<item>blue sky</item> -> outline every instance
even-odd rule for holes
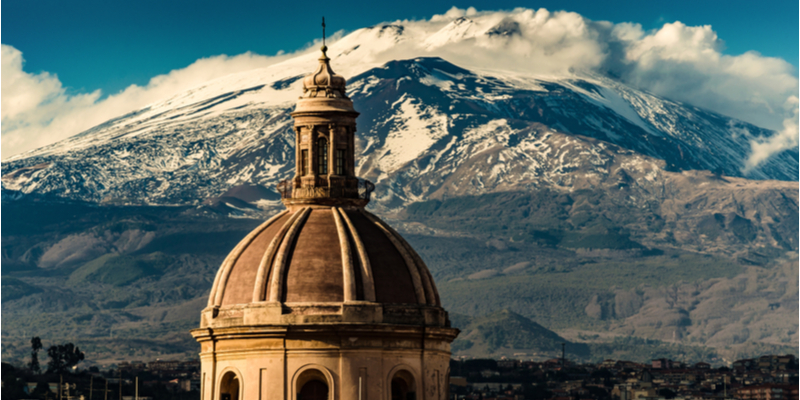
[[[454,5],[463,8],[471,6],[479,10],[499,10],[520,7],[573,11],[593,20],[640,23],[644,29],[657,29],[667,22],[680,21],[687,25],[711,25],[725,44],[724,53],[734,55],[754,50],[765,56],[782,58],[795,66],[795,76],[798,63],[798,4],[797,0],[760,2],[742,1],[673,0],[660,2],[632,1],[599,2],[595,0],[519,2],[502,0],[462,2],[428,0],[401,7],[384,2],[362,1],[349,3],[308,1],[273,2],[255,1],[155,1],[151,0],[121,1],[6,0],[2,2],[2,43],[20,50],[25,60],[24,71],[32,73],[46,71],[57,76],[69,93],[84,93],[101,89],[104,95],[113,94],[132,84],[143,85],[152,77],[185,67],[200,58],[221,54],[235,55],[248,51],[271,56],[281,50],[289,52],[301,48],[320,36],[318,16],[325,14],[330,32],[341,30],[348,32],[380,22],[401,19],[421,19],[445,12]]]
[[[798,144],[798,1],[743,2],[737,1],[674,0],[667,2],[621,1],[601,2],[588,0],[523,2],[477,0],[463,3],[435,0],[393,6],[380,2],[323,3],[314,1],[271,3],[262,1],[152,0],[101,1],[7,0],[0,4],[2,94],[0,107],[2,158],[60,141],[106,121],[176,95],[225,75],[266,67],[298,55],[321,36],[320,16],[326,16],[329,32],[348,33],[383,22],[401,21],[407,30],[430,36],[460,16],[488,21],[510,18],[521,23],[525,30],[513,40],[482,48],[469,40],[428,51],[407,41],[372,54],[383,61],[421,56],[442,56],[454,63],[475,68],[522,68],[526,74],[569,74],[580,71],[610,76],[625,84],[673,100],[685,102],[777,131],[776,139],[753,144],[753,153],[765,156]]]

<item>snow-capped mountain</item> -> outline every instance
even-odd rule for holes
[[[659,97],[596,74],[577,73],[566,76],[544,76],[455,65],[442,58],[430,57],[387,61],[385,53],[398,43],[415,39],[428,50],[484,35],[514,35],[514,21],[504,20],[481,26],[461,17],[423,40],[410,34],[400,25],[387,25],[361,29],[334,43],[329,51],[334,70],[348,78],[348,91],[359,112],[357,174],[375,182],[377,205],[391,209],[425,197],[440,197],[544,186],[615,185],[623,181],[656,182],[663,170],[711,170],[725,175],[759,179],[797,180],[797,149],[781,152],[747,173],[742,172],[754,137],[770,137],[774,132],[703,109]],[[227,76],[107,122],[58,143],[13,157],[4,164],[2,182],[5,194],[45,194],[90,201],[161,204],[197,204],[240,184],[259,184],[268,188],[293,175],[294,134],[290,114],[302,89],[301,77],[313,70],[318,54],[313,52],[273,66]]]

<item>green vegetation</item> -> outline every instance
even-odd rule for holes
[[[251,231],[248,230],[236,230],[227,232],[179,232],[162,236],[156,241],[152,242],[137,252],[137,254],[160,252],[172,255],[187,254],[226,254],[243,238]]]
[[[588,350],[587,345],[571,343],[548,329],[529,319],[508,310],[502,310],[487,316],[474,319],[464,326],[460,326],[463,332],[461,336],[454,344],[459,349],[470,349],[474,346],[482,348],[488,353],[494,353],[500,350],[525,350],[539,352],[552,352],[561,351],[561,343],[568,343],[570,353],[581,356],[588,356]]]
[[[630,239],[629,233],[622,227],[630,223],[641,221],[642,216],[622,210],[607,198],[596,192],[578,191],[569,195],[543,190],[530,193],[512,192],[453,198],[443,202],[436,200],[411,204],[405,213],[408,218],[424,222],[433,227],[475,232],[506,237],[513,241],[568,248],[607,249],[641,249],[642,245]],[[661,229],[664,221],[646,210],[634,213],[645,213],[644,219],[654,230]]]
[[[531,320],[507,310],[503,310],[483,317],[470,319],[463,316],[457,316],[456,320],[463,325],[453,324],[463,331],[453,344],[452,351],[457,354],[466,351],[472,355],[494,357],[516,353],[521,351],[536,354],[544,358],[560,355],[562,342],[566,344],[565,348],[568,358],[585,362],[598,362],[606,358],[643,362],[656,358],[670,358],[694,362],[703,361],[716,363],[719,356],[715,350],[706,347],[686,345],[633,337],[616,337],[606,342],[578,343],[571,342]],[[779,346],[759,346],[762,355],[777,350]],[[788,349],[783,353],[792,353],[792,349]]]
[[[596,362],[601,361],[605,357],[622,360],[629,360],[641,362],[658,358],[670,358],[678,360],[690,360],[694,362],[704,361],[711,363],[717,363],[714,359],[719,356],[713,349],[702,346],[691,346],[633,337],[616,337],[612,341],[604,343],[592,343],[588,344],[592,356],[590,360]]]
[[[605,323],[589,317],[583,311],[593,295],[613,295],[612,287],[628,290],[643,284],[667,286],[680,282],[695,282],[721,277],[730,278],[742,272],[742,267],[725,259],[689,253],[674,253],[666,255],[599,260],[595,262],[562,266],[533,266],[519,274],[497,276],[479,280],[454,280],[441,282],[438,286],[445,308],[455,312],[470,315],[486,315],[508,307],[552,329],[563,329],[569,327],[602,328]],[[462,258],[462,262],[466,263],[465,273],[486,266],[480,258],[472,265]],[[515,261],[523,250],[512,251]],[[428,248],[423,255],[427,260],[428,252],[434,249]],[[531,253],[531,259],[538,259]]]
[[[438,284],[443,303],[448,310],[469,315],[484,315],[506,308],[510,308],[545,325],[551,329],[560,329],[570,327],[597,327],[598,322],[586,315],[584,309],[593,295],[606,293],[613,296],[612,287],[628,290],[643,284],[667,286],[680,282],[695,282],[721,277],[730,278],[742,272],[741,266],[724,259],[690,253],[673,253],[666,255],[599,260],[589,263],[559,266],[554,262],[548,266],[534,265],[520,274],[495,276],[487,279],[442,281]],[[473,266],[466,257],[461,259],[466,274],[485,266],[482,259],[478,258]],[[508,251],[508,260],[498,265],[512,265],[528,252]],[[426,260],[433,249],[429,247],[421,253]],[[527,253],[534,260],[542,257]]]
[[[477,232],[528,230],[532,227],[559,228],[565,229],[569,226],[567,221],[572,202],[571,196],[543,190],[528,193],[518,192],[496,193],[477,196],[458,197],[442,201],[434,200],[410,204],[406,211],[408,219],[424,221],[434,227],[452,229],[455,224],[458,229]]]
[[[453,349],[469,355],[496,354],[520,347],[538,348],[547,354],[554,346],[536,340],[550,330],[575,329],[601,333],[619,326],[623,317],[638,316],[637,292],[660,293],[653,289],[736,276],[744,271],[742,265],[759,265],[769,272],[776,258],[784,257],[793,244],[780,248],[762,247],[741,252],[738,259],[694,253],[667,246],[657,249],[643,247],[642,228],[657,233],[666,225],[652,208],[635,209],[616,207],[605,192],[577,191],[567,194],[539,191],[535,193],[504,193],[416,203],[400,216],[402,222],[418,222],[450,233],[454,236],[404,235],[430,268],[454,327],[468,327],[453,345]],[[77,204],[4,202],[9,218],[4,218],[2,295],[4,320],[3,356],[20,359],[29,355],[27,331],[52,337],[81,338],[81,349],[109,363],[118,355],[156,358],[165,354],[197,354],[197,344],[186,332],[196,326],[219,264],[236,243],[262,221],[242,219],[208,218],[188,208],[95,206]],[[629,341],[602,343],[586,336],[589,357],[616,354],[634,359],[646,359],[659,351],[705,357],[703,353],[665,343]],[[70,263],[39,265],[39,259],[61,241],[76,237],[85,251],[70,253]],[[742,235],[748,235],[746,223],[726,214],[720,222],[713,218],[710,230],[742,225]],[[790,236],[791,219],[773,218],[776,232]],[[486,317],[507,309],[522,316]],[[698,324],[710,317],[692,315],[685,323]],[[641,337],[653,333],[653,328],[636,331]],[[672,232],[659,233],[669,243]],[[586,311],[589,304],[595,304],[595,311]]]

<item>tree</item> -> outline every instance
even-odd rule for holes
[[[15,369],[11,364],[3,362],[0,374],[2,377],[2,400],[10,399],[11,400],[25,398],[26,396],[24,389],[24,380],[17,376],[18,372],[22,372]]]
[[[84,360],[84,354],[79,349],[79,348],[70,343],[62,345],[55,345],[48,348],[48,355],[51,359],[48,363],[48,372],[55,373],[61,373],[68,372],[70,368],[74,367],[82,360]]]
[[[29,364],[29,367],[32,372],[37,373],[41,370],[38,358],[38,351],[42,349],[43,346],[39,337],[33,337],[31,340],[31,345],[32,349],[31,354],[31,360]]]
[[[36,398],[42,399],[57,398],[57,396],[51,391],[48,383],[44,381],[39,381],[34,389],[31,394]]]
[[[667,388],[661,388],[655,393],[660,396],[666,399],[671,399],[675,398],[676,394],[676,393],[671,390]]]

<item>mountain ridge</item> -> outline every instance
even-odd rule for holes
[[[776,134],[744,122],[638,90],[606,77],[584,74],[545,76],[460,66],[441,58],[380,59],[397,43],[414,39],[399,24],[359,30],[330,46],[334,69],[349,79],[348,93],[361,113],[356,139],[357,174],[377,184],[369,207],[399,229],[427,262],[448,309],[478,319],[506,308],[575,343],[591,342],[592,334],[616,342],[591,347],[594,358],[634,343],[640,356],[653,351],[695,351],[699,359],[791,347],[798,335],[783,316],[797,311],[797,282],[787,279],[797,267],[797,148],[782,152],[752,171],[743,172],[752,139]],[[4,356],[25,354],[26,333],[79,338],[106,363],[126,357],[129,349],[147,347],[146,358],[168,353],[196,354],[195,344],[183,331],[195,327],[215,270],[232,246],[265,216],[282,207],[273,185],[293,175],[294,135],[290,113],[305,75],[315,63],[316,54],[307,54],[273,66],[220,78],[101,124],[69,139],[6,161],[2,173],[3,206],[12,212],[3,222],[3,312],[11,327],[3,331]],[[442,43],[489,32],[500,39],[516,35],[513,25],[497,20],[479,29],[441,35]],[[478,330],[475,343],[486,356],[513,348],[496,342]],[[118,266],[130,267],[130,274],[113,273]]]
[[[529,81],[524,85],[511,79],[477,74],[436,57],[391,62],[353,77],[348,90],[361,114],[359,124],[367,127],[357,133],[357,173],[393,190],[395,196],[413,198],[434,193],[439,187],[410,195],[394,188],[407,185],[409,179],[428,182],[453,178],[445,172],[476,161],[491,143],[501,146],[498,156],[513,158],[499,167],[518,168],[522,180],[551,183],[573,167],[581,153],[605,152],[586,173],[603,175],[617,153],[634,155],[661,169],[674,171],[704,169],[731,176],[741,175],[749,146],[748,138],[726,138],[729,124],[766,135],[770,132],[719,115],[667,101],[605,81],[606,86],[587,80]],[[268,82],[161,111],[147,108],[113,120],[23,158],[7,162],[2,177],[3,188],[26,193],[47,193],[89,201],[101,201],[108,196],[140,204],[197,204],[242,183],[259,184],[271,189],[277,181],[289,177],[294,140],[286,100],[300,82],[296,81],[278,91],[269,88]],[[758,178],[796,179],[796,152],[783,152],[748,175]],[[478,182],[466,182],[463,190],[492,191]],[[274,92],[285,92],[266,103],[253,104],[253,96],[263,99]],[[561,155],[548,140],[571,142]],[[377,204],[387,202],[389,196],[376,197]],[[644,114],[647,109],[662,110],[658,113]]]

